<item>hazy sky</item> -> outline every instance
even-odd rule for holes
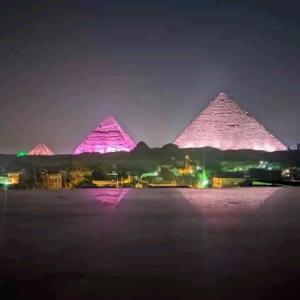
[[[61,1],[0,0],[0,81],[1,85],[0,92],[1,105],[0,114],[0,153],[15,153],[21,150],[29,150],[39,142],[47,143],[56,153],[70,153],[93,128],[106,116],[113,115],[136,141],[143,140],[151,146],[159,146],[173,141],[181,132],[220,91],[228,93],[285,143],[292,146],[300,142],[299,118],[300,114],[299,92],[300,88],[300,8],[296,1],[257,1],[145,0],[103,0]]]

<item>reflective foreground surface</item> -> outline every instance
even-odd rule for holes
[[[0,241],[0,285],[1,299],[201,299],[290,299],[298,289],[300,272],[300,188],[237,188],[218,190],[166,189],[132,190],[124,189],[100,189],[65,191],[0,191],[1,216]]]

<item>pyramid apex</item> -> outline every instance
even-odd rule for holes
[[[75,150],[72,154],[89,153],[102,153],[124,151],[131,151],[136,145],[135,143],[123,129],[122,127],[116,120],[112,115],[110,115],[101,121],[99,125],[89,134]]]
[[[227,95],[229,94],[223,93],[225,92],[221,92],[217,95],[216,99],[228,100],[232,99]]]
[[[116,119],[111,115],[108,116],[101,121],[98,126],[99,127],[111,126],[115,126],[120,127],[120,125]]]
[[[110,115],[105,118],[107,119],[111,119],[116,120],[114,116],[112,115]]]
[[[101,123],[104,122],[108,121],[117,123],[117,122],[113,115],[109,115],[103,119]]]
[[[39,147],[47,147],[48,148],[46,144],[44,143],[40,143],[36,146]]]

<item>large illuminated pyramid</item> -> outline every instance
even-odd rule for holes
[[[287,147],[282,143],[261,124],[255,118],[251,116],[244,110],[233,100],[223,93],[220,93],[188,127],[184,131],[176,140],[175,144],[182,148],[194,148],[211,147],[223,150],[235,150],[244,149],[261,150],[270,152],[287,150]]]
[[[122,128],[113,117],[108,117],[101,122],[83,141],[79,146],[75,149],[74,154],[88,153],[103,153],[123,151],[131,151],[135,147],[135,143]]]
[[[45,156],[50,155],[54,155],[54,152],[53,151],[49,149],[49,147],[42,143],[39,144],[28,153],[28,155],[41,155]]]

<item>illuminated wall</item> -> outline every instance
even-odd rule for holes
[[[79,146],[75,149],[74,154],[89,153],[105,153],[109,152],[130,151],[135,147],[135,143],[127,134],[121,127],[113,117],[109,117],[100,123],[97,128],[94,129],[92,133],[87,136]]]
[[[208,106],[184,131],[176,140],[175,144],[182,148],[194,148],[211,147],[223,150],[235,150],[244,149],[261,150],[269,152],[287,150],[287,147],[283,144],[262,125],[255,118],[250,115],[224,93],[220,93]]]

